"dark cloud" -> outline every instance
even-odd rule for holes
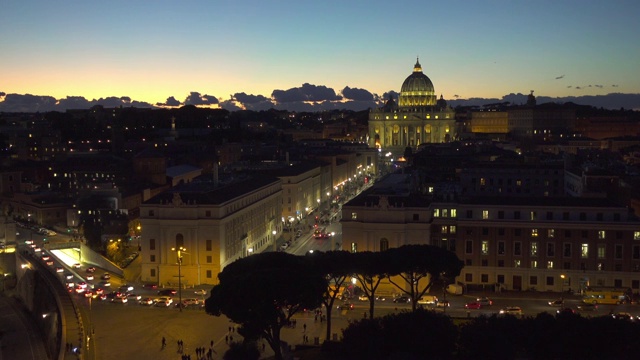
[[[387,92],[385,92],[382,96],[381,101],[385,102],[391,97],[397,102],[399,98],[399,93],[396,92],[392,90],[391,90]]]
[[[43,112],[55,110],[57,101],[54,97],[48,96],[43,96],[27,94],[7,94],[2,102],[0,102],[0,111],[9,112]]]
[[[162,106],[173,106],[173,107],[182,105],[181,104],[180,101],[177,100],[174,96],[170,96],[170,97],[166,99],[165,103],[158,103],[155,105]]]
[[[191,92],[189,96],[188,95],[183,104],[188,105],[212,105],[217,104],[219,103],[218,99],[214,96],[208,95],[202,95],[198,92]]]
[[[347,86],[342,90],[342,94],[345,99],[360,101],[371,101],[375,99],[372,93],[365,89],[353,88]]]
[[[315,102],[340,100],[342,97],[337,96],[334,90],[325,86],[318,86],[306,83],[298,88],[293,88],[286,90],[273,90],[271,97],[278,103],[300,102],[309,101]]]
[[[245,104],[254,104],[267,101],[270,101],[270,99],[262,95],[257,95],[247,94],[243,92],[239,93],[236,93],[231,96],[232,99],[234,99],[239,102]]]

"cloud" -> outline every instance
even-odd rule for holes
[[[365,89],[353,88],[346,86],[342,91],[342,96],[346,99],[354,100],[359,101],[371,101],[375,99],[372,93]]]
[[[399,98],[399,93],[395,91],[391,90],[389,91],[384,93],[381,100],[384,102],[385,102],[391,97],[397,102]]]
[[[2,97],[6,95],[6,93],[4,92],[0,92],[0,97]]]
[[[184,102],[185,105],[214,105],[219,103],[218,99],[214,96],[208,95],[202,95],[198,92],[191,92],[187,97]]]
[[[271,97],[278,103],[300,102],[309,101],[315,102],[341,100],[341,97],[337,96],[334,90],[325,86],[318,86],[306,83],[301,86],[302,87],[287,89],[289,90],[273,90]]]
[[[270,99],[262,95],[257,95],[247,94],[243,92],[239,93],[236,93],[232,95],[231,94],[231,99],[235,99],[237,101],[244,104],[254,104],[266,101],[270,101]]]
[[[176,107],[181,105],[180,101],[177,100],[174,96],[170,96],[170,97],[166,99],[165,103],[156,103],[157,106],[165,106]]]
[[[9,112],[43,112],[55,110],[57,101],[54,97],[28,94],[6,94],[4,100],[0,104],[0,111]]]

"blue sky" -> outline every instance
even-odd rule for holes
[[[182,101],[191,91],[224,99],[238,92],[269,97],[274,89],[285,90],[307,83],[332,88],[338,93],[346,86],[363,89],[379,95],[391,90],[398,91],[404,79],[409,75],[418,55],[425,73],[432,79],[437,93],[447,98],[496,97],[519,92],[547,96],[602,95],[614,92],[640,93],[640,1],[515,0],[387,1],[224,0],[192,1],[80,1],[0,0],[0,92],[51,96],[58,98],[81,96],[91,99],[111,96],[126,96],[150,103],[163,102],[171,95]]]

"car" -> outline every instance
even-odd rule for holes
[[[155,302],[167,302],[169,304],[173,303],[173,301],[171,297],[160,297],[156,299],[155,298]]]
[[[486,297],[479,297],[475,300],[478,302],[483,306],[489,306],[493,305],[493,301],[490,298]]]
[[[80,263],[74,263],[72,266],[73,268],[78,269],[82,266],[81,265]]]
[[[125,296],[129,299],[133,301],[137,301],[141,300],[142,296],[137,294],[129,293]]]
[[[155,301],[155,302],[154,306],[159,307],[169,307],[171,304],[172,303],[164,300],[158,300],[160,301]]]
[[[151,298],[147,298],[149,297],[140,299],[138,303],[141,305],[152,305],[154,304],[154,300]]]
[[[36,246],[35,248],[34,246],[34,251],[36,252],[40,252],[43,250],[41,248]]]
[[[58,266],[55,268],[55,270],[57,273],[61,273],[65,271],[64,270],[62,267]]]
[[[104,293],[104,289],[99,287],[99,288],[94,289],[94,292],[99,295],[102,295]]]
[[[421,305],[435,305],[438,301],[437,297],[435,296],[429,295],[425,295],[418,299],[417,303]]]
[[[101,277],[102,280],[108,280],[112,277],[111,276],[109,273],[105,272]]]
[[[87,273],[92,273],[96,271],[96,268],[92,266],[90,268],[89,266],[86,270]]]
[[[187,306],[196,305],[200,304],[200,300],[193,298],[189,298],[187,299],[183,299],[182,301],[183,305]]]
[[[41,257],[43,261],[47,261],[50,260],[50,256],[45,254],[46,255],[42,255]]]
[[[472,301],[474,302],[470,302],[464,305],[465,309],[479,309],[483,306],[482,305],[481,303],[477,301]]]
[[[99,299],[104,301],[108,299],[107,295],[105,294],[99,294],[98,296],[98,300]]]
[[[143,285],[143,288],[152,289],[157,289],[157,284],[149,283],[147,283]]]
[[[575,310],[571,308],[567,307],[560,307],[556,312],[558,315],[563,314],[575,314]]]
[[[34,241],[32,240],[26,240],[25,243],[26,245],[30,245],[34,244]]]
[[[450,307],[450,304],[448,300],[442,300],[444,301],[439,301],[436,303],[436,307]]]
[[[597,304],[589,303],[582,303],[577,306],[577,310],[580,311],[595,311],[598,309],[598,305]]]
[[[499,314],[506,315],[523,315],[523,310],[519,307],[514,306],[510,306],[504,308],[499,311]]]
[[[198,290],[194,291],[194,292],[196,295],[200,295],[203,296],[207,294],[207,291],[203,289]]]
[[[48,260],[47,262],[46,260],[46,265],[51,266],[55,265],[54,264],[54,261],[52,260]]]
[[[111,283],[107,280],[103,280],[105,281],[101,281],[98,285],[101,287],[110,287],[111,285]]]
[[[65,275],[64,275],[66,279],[71,280],[69,279],[73,279],[74,275],[70,273],[65,273]]]
[[[87,290],[84,292],[84,296],[87,298],[96,298],[98,295],[94,293],[94,292],[90,290]]]
[[[337,306],[337,309],[342,310],[354,310],[355,308],[354,304],[352,303],[347,302]]]
[[[85,288],[79,285],[76,285],[75,290],[75,292],[79,294],[85,292],[86,290]]]
[[[117,296],[113,298],[112,297],[110,301],[114,303],[120,303],[124,304],[128,302],[128,301],[127,297],[117,297]]]
[[[94,280],[94,276],[91,274],[90,274],[86,276],[86,280],[88,281],[92,281]]]
[[[158,295],[165,296],[174,295],[178,292],[174,289],[164,289],[159,291],[158,290]]]
[[[358,300],[361,301],[369,301],[369,298],[365,295],[359,295]]]
[[[555,299],[557,300],[550,301],[548,302],[549,306],[563,306],[564,304],[564,299]]]
[[[82,281],[77,284],[78,286],[83,288],[86,289],[87,287],[87,283],[83,281]]]
[[[617,312],[617,313],[610,315],[615,319],[626,320],[630,321],[634,321],[635,318],[629,313],[627,312]]]
[[[127,292],[135,290],[133,286],[129,284],[125,284],[125,285],[120,286],[119,290],[123,292]]]
[[[400,296],[393,299],[394,304],[395,303],[410,303],[412,299],[407,296]]]

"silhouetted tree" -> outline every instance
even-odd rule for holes
[[[376,295],[376,291],[381,282],[386,276],[388,272],[387,267],[388,263],[387,258],[387,251],[383,252],[358,252],[353,254],[353,263],[356,270],[355,276],[362,287],[364,293],[369,299],[369,317],[374,318],[374,307]]]
[[[322,303],[322,295],[327,289],[327,282],[324,276],[316,271],[306,258],[281,252],[268,252],[253,255],[237,260],[229,265],[218,275],[219,283],[212,288],[210,297],[205,301],[205,309],[208,314],[219,316],[223,314],[236,323],[242,325],[238,332],[245,337],[245,341],[254,341],[261,337],[265,339],[273,350],[277,359],[282,359],[280,332],[283,326],[289,325],[292,315],[303,309],[315,309]]]
[[[258,360],[260,357],[260,351],[257,346],[256,342],[248,342],[233,342],[229,345],[229,349],[226,351],[222,357],[223,360]]]

